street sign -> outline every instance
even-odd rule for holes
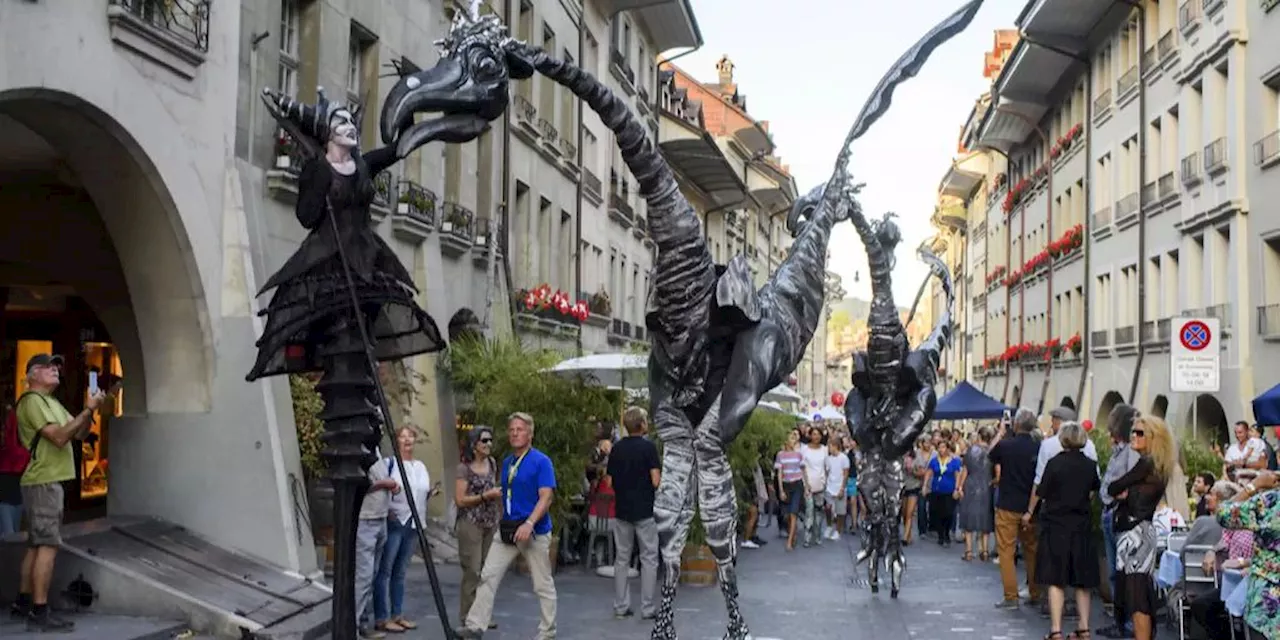
[[[1170,342],[1171,392],[1215,393],[1220,390],[1220,369],[1219,320],[1215,318],[1174,318]]]

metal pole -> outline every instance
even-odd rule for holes
[[[1198,439],[1198,397],[1193,393],[1191,394],[1192,402],[1192,423],[1193,439]]]

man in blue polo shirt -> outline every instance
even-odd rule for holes
[[[552,523],[549,511],[556,486],[554,468],[549,456],[531,446],[535,427],[533,417],[521,411],[509,415],[507,432],[512,452],[504,459],[499,477],[503,493],[503,510],[498,534],[488,550],[474,602],[462,629],[457,632],[458,638],[480,638],[491,622],[496,589],[516,556],[523,557],[531,575],[534,591],[540,600],[541,617],[537,639],[552,640],[556,634],[556,617],[557,599],[550,557]]]
[[[1038,427],[1036,414],[1027,408],[1018,409],[1013,420],[1015,435],[996,444],[988,454],[991,462],[997,467],[998,497],[995,506],[995,526],[1004,598],[995,605],[1000,608],[1015,609],[1019,607],[1017,577],[1015,563],[1015,545],[1020,542],[1025,563],[1031,604],[1040,604],[1040,587],[1034,579],[1037,541],[1037,533],[1034,526],[1023,526],[1022,516],[1028,512],[1035,477],[1040,444],[1031,435]]]

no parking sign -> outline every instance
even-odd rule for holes
[[[1175,318],[1170,338],[1171,390],[1177,392],[1217,393],[1220,386],[1220,359],[1219,332],[1220,324],[1218,318]]]

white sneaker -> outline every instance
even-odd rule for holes
[[[832,530],[830,538],[833,541],[838,541],[842,538],[838,530]]]
[[[744,540],[741,544],[741,548],[752,549],[756,549],[760,546],[748,539],[749,540]]]

